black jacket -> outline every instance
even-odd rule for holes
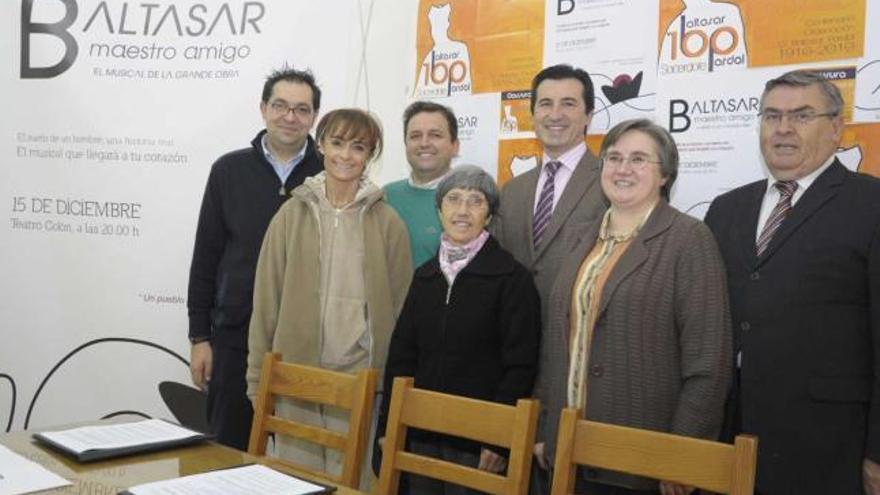
[[[252,309],[252,298],[255,269],[262,241],[269,222],[280,207],[290,196],[290,191],[303,182],[305,178],[323,171],[323,160],[316,151],[315,142],[309,136],[305,156],[290,174],[282,188],[277,174],[264,156],[261,141],[266,131],[262,130],[252,141],[250,147],[225,154],[214,163],[205,190],[198,222],[190,274],[187,303],[189,316],[189,337],[212,336],[217,344],[246,350],[247,342],[247,327]]]
[[[416,270],[408,295],[392,336],[384,378],[384,395],[380,413],[377,437],[384,436],[393,379],[398,376],[413,376],[416,387],[452,394],[513,405],[517,399],[530,396],[537,371],[538,349],[540,338],[540,302],[531,274],[491,237],[474,258],[457,276],[450,291],[436,256]],[[471,442],[460,442],[459,447],[475,451],[479,446]],[[424,439],[433,437],[423,432],[411,432]]]
[[[757,490],[769,494],[862,494],[862,458],[880,461],[880,258],[880,180],[848,171],[837,161],[815,179],[789,213],[760,257],[756,255],[755,241],[759,212],[767,185],[766,179],[736,189],[715,198],[704,220],[716,237],[727,269],[736,350],[742,351],[738,394],[733,397],[741,406],[741,432],[758,435]]]

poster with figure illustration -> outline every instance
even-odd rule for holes
[[[541,69],[544,22],[543,4],[534,0],[420,0],[418,9],[416,78],[412,95],[414,99],[450,97],[469,94],[504,91],[509,88],[528,87],[533,76]]]
[[[505,91],[501,93],[501,105],[499,137],[521,137],[525,136],[529,137],[533,136],[534,128],[531,111],[531,89],[525,89],[516,91]]]
[[[545,0],[545,23],[544,66],[565,63],[582,68],[589,73],[594,83],[595,101],[594,117],[588,132],[592,134],[603,134],[614,125],[626,119],[653,116],[655,109],[656,79],[657,67],[655,38],[644,33],[655,33],[657,28],[658,0],[641,0],[637,2],[622,2],[615,0]]]

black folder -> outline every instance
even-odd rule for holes
[[[36,433],[31,436],[39,442],[56,451],[72,458],[79,462],[90,462],[137,454],[166,450],[178,447],[190,445],[212,439],[212,435],[192,431],[193,435],[188,437],[165,441],[153,442],[115,448],[99,448],[78,452],[65,445],[48,438],[42,433]],[[106,426],[117,426],[121,423],[114,423]]]

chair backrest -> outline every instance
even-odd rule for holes
[[[539,409],[538,401],[522,399],[514,406],[456,396],[413,388],[413,378],[397,377],[394,381],[388,416],[378,492],[382,495],[397,494],[401,471],[453,483],[492,494],[526,494]],[[451,435],[510,449],[506,476],[404,451],[407,431],[409,427]]]
[[[560,419],[552,491],[552,495],[568,495],[573,492],[577,465],[584,465],[689,485],[718,493],[737,495],[753,495],[757,449],[757,438],[747,435],[738,435],[733,445],[671,434],[582,420],[578,409],[568,408],[563,411]]]
[[[344,457],[341,475],[317,471],[283,459],[271,459],[276,463],[289,465],[349,487],[357,488],[360,480],[360,471],[367,445],[378,372],[373,369],[365,369],[354,375],[308,366],[281,362],[281,354],[269,352],[264,358],[256,402],[248,453],[259,456],[265,456],[269,433],[294,437],[341,451]],[[289,397],[308,402],[350,410],[348,433],[342,433],[315,426],[297,422],[274,415],[275,401],[277,397]]]

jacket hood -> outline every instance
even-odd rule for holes
[[[293,196],[301,199],[306,202],[314,204],[323,204],[331,206],[326,194],[326,172],[323,171],[318,174],[306,179],[301,186],[297,187],[292,193]],[[365,175],[359,180],[358,189],[355,198],[352,202],[345,206],[344,209],[348,209],[352,208],[361,209],[366,208],[371,206],[384,197],[384,193],[382,189],[377,186]]]

